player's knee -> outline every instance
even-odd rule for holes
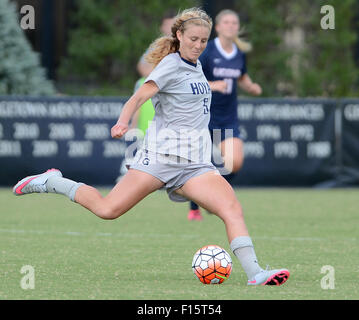
[[[231,172],[237,172],[242,168],[244,160],[244,157],[242,153],[240,154],[238,154],[237,158],[236,156],[233,162],[233,171]]]
[[[238,160],[233,163],[232,173],[238,172],[242,167],[243,163],[243,160]]]
[[[106,205],[105,203],[99,211],[99,215],[102,219],[107,220],[113,220],[117,218],[123,214],[124,213],[110,205]]]
[[[242,220],[244,219],[242,207],[237,199],[233,199],[233,200],[227,202],[221,209],[222,213],[221,215],[224,219],[222,220]]]

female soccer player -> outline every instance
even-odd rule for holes
[[[261,87],[257,84],[253,83],[247,72],[245,52],[250,51],[250,44],[243,41],[238,38],[240,27],[240,22],[237,13],[228,9],[219,12],[215,19],[215,29],[218,37],[208,43],[207,48],[199,58],[201,62],[204,73],[208,81],[212,91],[211,114],[209,126],[214,145],[218,146],[223,159],[224,169],[223,173],[227,179],[234,173],[239,171],[242,166],[244,157],[243,152],[243,143],[240,137],[237,110],[237,85],[245,91],[253,95],[260,95],[262,91]],[[191,202],[188,217],[189,220],[201,220],[202,216],[199,207],[196,203]]]
[[[140,130],[140,134],[145,134],[148,127],[154,116],[155,112],[151,99],[149,99],[136,111],[131,120],[130,128],[137,128]],[[146,79],[153,69],[153,65],[148,63],[145,58],[149,50],[147,50],[141,57],[137,65],[137,70],[141,77],[136,83],[134,90],[135,92],[144,83]],[[175,20],[175,14],[173,10],[169,10],[163,15],[161,20],[160,31],[162,35],[169,36],[171,35],[171,28]],[[125,157],[122,162],[120,169],[120,174],[115,181],[118,182],[127,171],[126,165],[131,160]],[[136,143],[138,146],[141,142],[141,138]],[[142,135],[136,135],[137,139],[142,137]]]
[[[171,200],[178,201],[192,200],[214,213],[223,220],[231,248],[241,263],[247,275],[249,285],[281,285],[289,278],[289,271],[285,269],[265,270],[259,266],[251,239],[245,224],[241,206],[231,186],[218,172],[211,162],[211,141],[208,129],[211,93],[198,58],[206,47],[212,24],[210,17],[201,9],[193,8],[185,10],[177,16],[172,28],[172,37],[162,37],[156,40],[148,55],[148,60],[156,66],[144,83],[131,97],[124,106],[117,122],[111,129],[112,138],[121,138],[128,129],[128,123],[135,112],[147,99],[152,98],[155,106],[155,117],[146,134],[143,148],[137,152],[135,159],[127,173],[105,197],[93,187],[64,178],[59,170],[53,169],[41,174],[24,178],[15,185],[13,191],[17,195],[52,192],[62,194],[86,208],[102,219],[117,219],[149,194],[161,188],[165,188]]]

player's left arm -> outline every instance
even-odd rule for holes
[[[262,91],[262,89],[260,85],[252,81],[252,80],[248,74],[246,73],[245,72],[238,80],[238,84],[241,89],[247,92],[252,95],[259,96],[257,95],[261,95]]]

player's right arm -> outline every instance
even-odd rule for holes
[[[256,96],[261,95],[262,91],[262,90],[259,84],[253,82],[249,75],[246,73],[245,72],[238,80],[238,84],[241,88],[243,90],[251,94]]]
[[[111,136],[114,138],[120,138],[128,131],[130,118],[132,118],[134,114],[141,106],[144,103],[149,99],[153,97],[159,90],[159,89],[155,82],[150,80],[142,85],[130,98],[125,104],[122,110],[119,118],[116,124],[112,127],[111,132]]]
[[[211,54],[209,49],[209,45],[207,45],[207,47],[200,56],[199,59],[201,63],[202,67],[202,69],[207,79],[209,75],[214,73],[213,72],[212,67],[210,63],[211,58]],[[223,80],[215,80],[213,81],[208,81],[208,83],[212,92],[219,92],[225,94],[227,91],[227,83]]]
[[[227,83],[223,80],[219,80],[215,81],[208,81],[211,91],[216,91],[225,94],[227,91]]]

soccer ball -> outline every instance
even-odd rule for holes
[[[216,245],[208,245],[199,249],[195,254],[193,258],[192,264],[192,268],[194,273],[202,283],[207,284],[219,284],[228,279],[232,269],[232,261],[230,255],[222,248]]]

